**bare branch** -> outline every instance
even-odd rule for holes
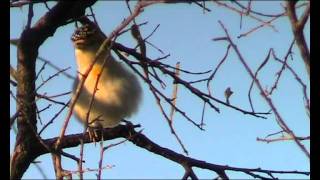
[[[304,61],[305,66],[308,74],[310,78],[310,54],[303,32],[304,26],[309,16],[310,10],[310,1],[304,12],[300,20],[298,20],[296,13],[295,1],[287,1],[286,4],[287,11],[289,19],[291,23],[292,30],[296,41],[296,43],[300,51],[300,53]]]
[[[265,21],[249,13],[249,14],[243,12],[243,11],[236,9],[236,8],[229,5],[221,1],[212,0],[212,2],[218,5],[219,6],[221,6],[231,10],[241,15],[244,15],[249,17],[253,19],[258,21],[259,22],[263,24],[265,24],[269,27],[271,27],[276,33],[277,31],[277,30],[272,24],[268,23]]]
[[[294,140],[294,138],[293,137],[288,135],[286,137],[285,135],[277,138],[259,138],[258,136],[256,140],[259,141],[269,143],[279,141]],[[306,140],[310,140],[310,136],[306,136],[308,137],[295,137],[296,139],[301,141]]]
[[[138,126],[132,125],[120,125],[114,128],[105,128],[103,131],[103,139],[108,140],[118,138],[120,137],[125,138],[130,141],[137,146],[159,155],[163,157],[179,164],[183,167],[187,166],[192,167],[196,167],[211,170],[215,172],[220,175],[222,171],[232,171],[248,173],[260,173],[268,175],[271,174],[296,174],[309,175],[311,172],[297,171],[282,171],[270,170],[258,168],[240,168],[236,167],[219,165],[210,163],[185,156],[181,154],[175,152],[167,148],[162,147],[158,145],[139,132],[137,132],[133,129]],[[91,143],[92,141],[90,138],[88,133],[84,134],[80,133],[81,134],[66,135],[64,139],[61,142],[61,148],[66,148],[75,147],[79,145],[82,138],[84,143]],[[54,143],[56,142],[57,138],[53,138],[44,140],[48,146],[54,147]],[[37,148],[39,154],[47,153],[47,150],[41,146]],[[261,176],[265,178],[267,177]]]
[[[227,57],[229,53],[230,47],[232,46],[228,45],[227,50],[224,56],[219,63],[213,72],[208,79],[207,83],[207,87],[209,95],[212,95],[210,88],[210,81],[212,81],[215,75],[220,67],[227,58]]]
[[[264,91],[260,82],[254,75],[252,71],[242,56],[239,50],[232,40],[227,30],[221,21],[219,21],[220,24],[225,33],[228,38],[228,42],[229,42],[239,58],[239,59],[244,66],[246,70],[251,77],[255,82],[262,96],[268,104],[274,113],[276,117],[277,122],[282,129],[293,137],[295,142],[305,155],[309,158],[310,158],[310,154],[304,146],[300,141],[296,139],[296,137],[294,133],[287,125],[279,113],[277,109],[274,105],[273,102],[269,96]]]
[[[173,86],[173,94],[172,92],[173,105],[176,106],[177,97],[178,91],[178,85],[174,83]],[[170,113],[170,122],[172,125],[173,121],[173,118],[175,110],[175,109],[172,105]],[[175,72],[176,76],[180,76],[179,75],[180,62],[176,63],[176,70]]]
[[[293,40],[287,52],[287,53],[284,58],[284,62],[280,70],[276,73],[277,77],[274,84],[271,88],[271,89],[269,93],[271,95],[276,88],[282,73],[285,69],[286,66],[285,65],[287,62],[289,55],[290,55],[292,54],[292,50],[295,40]]]
[[[148,65],[151,65],[156,67],[165,74],[169,75],[171,77],[176,81],[174,82],[181,84],[186,87],[189,91],[197,96],[205,102],[209,104],[211,108],[212,108],[218,112],[221,111],[209,100],[212,100],[219,103],[236,110],[241,112],[244,114],[248,114],[257,117],[262,118],[266,118],[263,116],[258,115],[260,114],[264,114],[262,115],[271,114],[267,112],[255,112],[255,113],[247,111],[235,106],[228,104],[225,102],[214,97],[209,94],[205,93],[194,87],[191,84],[184,80],[180,78],[175,76],[174,72],[170,71],[162,66],[160,64],[158,61],[152,60],[148,58],[143,57],[140,53],[136,52],[134,49],[128,48],[120,44],[115,42],[112,48],[112,49],[116,51],[117,50],[124,52],[133,56],[141,61],[144,61],[148,63]],[[182,71],[181,68],[180,71]]]
[[[40,143],[36,137],[35,138],[37,129],[36,109],[34,101],[35,99],[35,66],[36,58],[38,55],[38,49],[43,42],[50,36],[52,36],[58,27],[66,23],[67,20],[80,16],[83,14],[86,7],[91,5],[96,1],[76,2],[69,2],[59,1],[51,10],[38,20],[38,22],[32,27],[25,29],[20,36],[18,46],[18,61],[17,70],[18,74],[17,81],[17,109],[20,109],[21,116],[19,116],[17,121],[18,133],[16,137],[16,145],[12,156],[10,178],[13,179],[20,179],[30,164],[37,156],[34,156],[34,146]]]
[[[254,75],[255,79],[257,79],[258,74],[261,69],[266,65],[270,57],[271,52],[273,52],[273,49],[270,49],[265,59],[258,68]],[[254,79],[253,79],[250,86],[248,93],[248,97],[251,108],[254,113],[254,109],[251,97],[251,93],[254,83]]]

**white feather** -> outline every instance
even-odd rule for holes
[[[117,126],[122,118],[130,117],[135,112],[138,110],[138,106],[141,98],[141,88],[139,82],[134,74],[129,71],[119,62],[118,62],[110,55],[103,68],[102,74],[99,80],[97,93],[96,91],[93,105],[90,111],[89,119],[89,123],[95,120],[99,117],[99,122],[104,128]],[[76,102],[74,109],[74,112],[77,118],[83,122],[86,122],[86,117],[89,110],[89,105],[91,100],[98,74],[99,74],[104,60],[102,56],[95,64],[93,68],[90,72],[86,80],[79,97]],[[78,77],[80,78],[94,60],[97,48],[81,49],[76,48],[75,53],[78,69],[80,73]],[[78,80],[76,80],[73,87],[75,94],[75,89],[77,88]]]

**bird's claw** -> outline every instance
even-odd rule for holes
[[[95,123],[95,125],[93,126],[89,126],[88,129],[89,137],[90,141],[95,143],[96,146],[96,142],[103,140],[102,137],[103,128],[100,123]]]

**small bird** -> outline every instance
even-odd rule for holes
[[[229,86],[225,91],[224,94],[225,92],[226,103],[229,104],[230,104],[229,99],[233,93],[233,92]]]
[[[98,75],[102,72],[97,87],[88,120],[88,127],[98,127],[109,128],[117,126],[123,118],[129,117],[137,111],[141,100],[142,90],[138,80],[134,74],[125,68],[121,62],[116,61],[112,55],[107,53],[98,59],[89,74],[80,93],[79,97],[76,101],[74,108],[75,115],[81,122],[85,123],[90,104],[93,94]],[[75,30],[71,38],[72,41],[75,48],[75,55],[79,74],[73,85],[73,99],[79,82],[79,80],[94,60],[97,52],[100,46],[105,39],[105,37],[98,27],[91,24],[86,24]],[[103,63],[106,58],[104,66]]]

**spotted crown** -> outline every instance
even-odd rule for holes
[[[81,39],[85,39],[89,36],[93,34],[98,30],[92,26],[91,26],[87,24],[77,29],[76,30],[72,35],[71,39],[72,41],[76,41]]]

